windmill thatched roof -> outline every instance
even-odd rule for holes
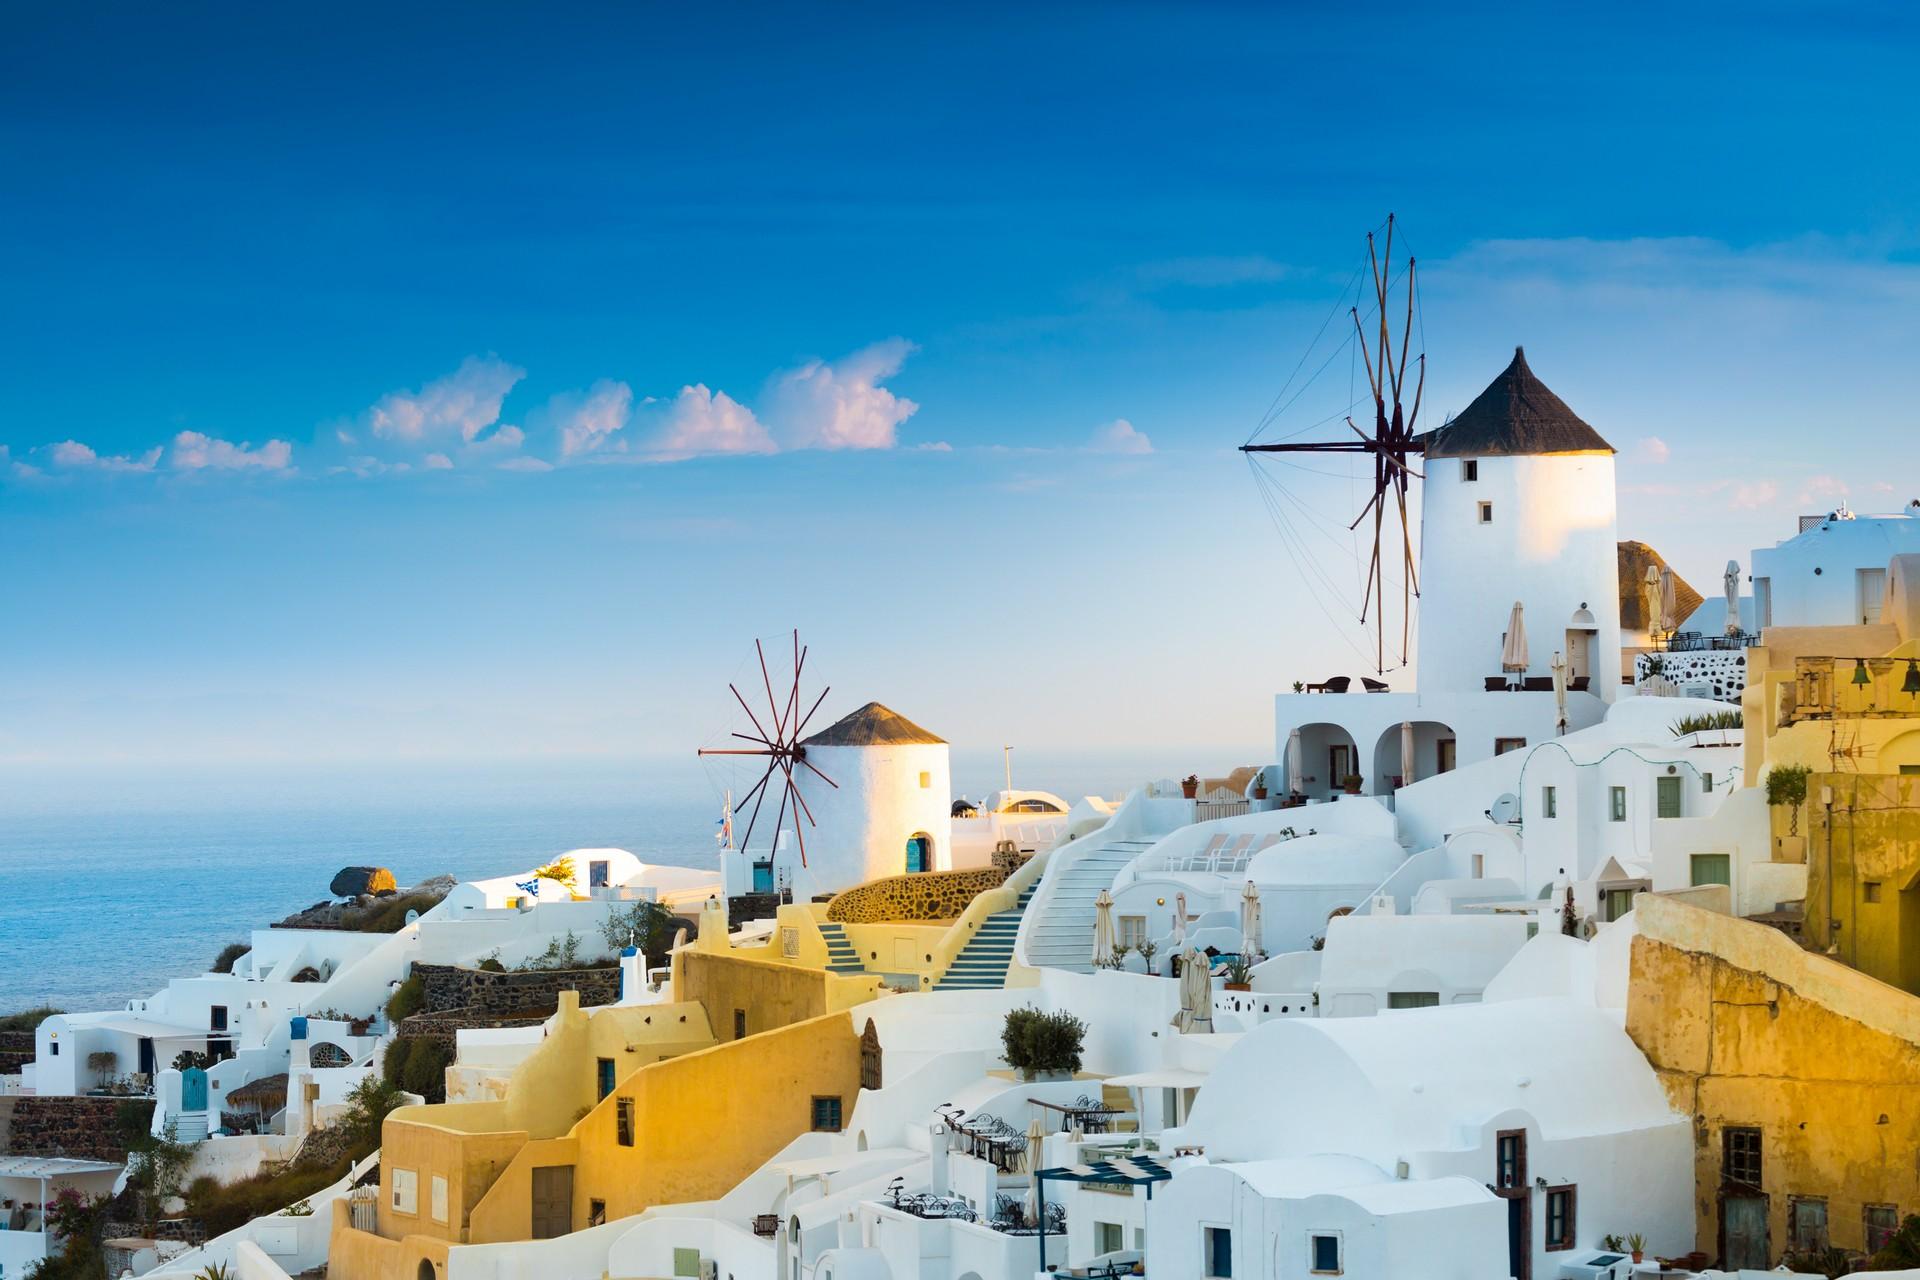
[[[805,739],[803,745],[816,746],[871,746],[905,744],[944,744],[945,740],[877,702],[870,702],[817,733]]]
[[[1622,541],[1617,544],[1620,623],[1622,631],[1646,631],[1648,622],[1645,607],[1645,578],[1648,567],[1664,570],[1669,567],[1662,557],[1646,543],[1635,541]],[[1704,597],[1675,572],[1675,613],[1678,620],[1685,620],[1702,604]]]
[[[1477,457],[1614,452],[1612,446],[1532,373],[1521,348],[1517,347],[1511,364],[1457,416],[1424,436],[1426,457]]]

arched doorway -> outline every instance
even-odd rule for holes
[[[1343,726],[1326,722],[1301,725],[1289,739],[1282,761],[1288,787],[1298,780],[1302,794],[1311,799],[1328,799],[1342,793],[1348,778],[1359,777],[1361,792],[1368,791],[1367,762],[1363,761],[1353,737]],[[1292,759],[1296,745],[1299,750],[1298,762]]]
[[[1422,720],[1396,724],[1383,731],[1375,745],[1372,764],[1371,789],[1374,794],[1387,794],[1401,786],[1451,771],[1455,766],[1455,732],[1442,722]],[[1410,763],[1405,754],[1410,736],[1413,756]]]
[[[416,1273],[417,1280],[436,1280],[436,1273],[431,1260],[422,1258],[419,1263]]]
[[[909,873],[923,872],[932,870],[933,843],[931,836],[923,831],[910,836],[906,843],[906,863],[905,870]]]

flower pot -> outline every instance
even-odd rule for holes
[[[1028,1083],[1045,1082],[1061,1082],[1073,1080],[1073,1072],[1061,1070],[1024,1070],[1019,1073],[1023,1081]]]
[[[1644,1251],[1636,1250],[1631,1253],[1632,1262],[1637,1265],[1643,1261]]]
[[[1195,799],[1197,796],[1198,782],[1189,782],[1183,781],[1181,785],[1182,789],[1183,798],[1188,799]]]
[[[1253,792],[1253,799],[1263,801],[1267,799],[1269,795],[1269,791],[1266,786],[1260,785],[1255,788]]]
[[[1250,983],[1240,983],[1228,982],[1223,984],[1225,991],[1246,992],[1251,990]]]

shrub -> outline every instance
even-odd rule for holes
[[[230,974],[236,961],[250,951],[250,945],[246,943],[234,942],[223,947],[216,957],[210,972],[217,974]]]
[[[1871,1259],[1869,1269],[1875,1271],[1902,1270],[1920,1268],[1920,1215],[1908,1215],[1894,1235]]]
[[[207,1052],[192,1050],[184,1050],[175,1056],[172,1065],[174,1070],[185,1071],[193,1069],[206,1070],[215,1065],[215,1059]]]
[[[1046,1013],[1030,1007],[1010,1011],[1006,1016],[1002,1035],[1003,1055],[1011,1068],[1026,1074],[1050,1072],[1077,1072],[1082,1064],[1081,1050],[1087,1025],[1070,1013],[1063,1011]]]
[[[400,1090],[383,1078],[370,1075],[347,1094],[345,1111],[340,1122],[346,1129],[351,1150],[356,1160],[379,1146],[384,1119],[401,1104]]]
[[[349,912],[343,919],[343,927],[353,931],[375,933],[395,933],[405,926],[407,913],[413,910],[423,915],[441,902],[441,897],[430,893],[410,893],[403,896],[385,897],[365,909]]]
[[[562,856],[551,863],[536,869],[534,873],[535,878],[549,880],[571,887],[575,883],[576,869],[573,859],[569,856]]]
[[[552,938],[543,952],[524,961],[519,967],[522,971],[543,970],[563,970],[576,968],[581,966],[580,939],[569,929],[562,938]]]
[[[1769,806],[1790,805],[1790,834],[1797,835],[1799,811],[1806,799],[1811,768],[1804,765],[1776,766],[1769,770],[1765,779],[1766,799]]]
[[[410,1046],[410,1040],[396,1038],[388,1043],[383,1053],[380,1072],[382,1083],[392,1090],[400,1090]]]
[[[130,1157],[126,1169],[126,1185],[138,1192],[143,1213],[149,1221],[159,1219],[167,1202],[182,1191],[181,1179],[193,1159],[194,1146],[177,1140],[174,1125],[169,1121],[162,1135],[142,1134],[137,1141],[129,1144]]]
[[[345,1175],[353,1158],[344,1158],[332,1165],[321,1167],[277,1167],[224,1186],[208,1175],[195,1179],[187,1188],[184,1195],[189,1215],[203,1223],[210,1237],[226,1233],[257,1218],[275,1213],[291,1203],[311,1197]]]
[[[506,966],[499,960],[497,950],[478,962],[477,968],[483,971],[498,973],[506,972]]]
[[[42,1006],[37,1008],[13,1014],[0,1016],[0,1031],[31,1031],[37,1029],[38,1025],[47,1018],[64,1012],[64,1010],[49,1006]]]
[[[683,922],[668,907],[656,901],[637,901],[628,906],[612,910],[603,923],[602,932],[609,949],[617,953],[629,944],[637,946],[645,956],[649,966],[656,967],[664,963],[676,932]]]
[[[440,1102],[445,1100],[445,1070],[452,1063],[454,1055],[450,1046],[439,1040],[421,1037],[412,1038],[401,1079],[401,1087],[408,1092],[420,1095],[429,1102]]]
[[[387,1001],[385,1011],[389,1022],[396,1025],[411,1015],[420,1011],[425,1002],[424,981],[418,974],[412,974],[399,984]]]

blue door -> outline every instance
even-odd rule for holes
[[[603,1099],[613,1092],[615,1085],[615,1063],[613,1059],[601,1058],[597,1060],[597,1076],[598,1098]]]
[[[769,862],[754,862],[753,867],[753,891],[757,893],[771,893],[774,889],[773,865]]]
[[[928,870],[930,840],[926,837],[916,835],[907,841],[906,871],[910,873],[921,872]]]
[[[208,1105],[208,1082],[206,1072],[198,1068],[192,1068],[182,1072],[182,1095],[181,1110],[188,1112],[206,1111]]]

